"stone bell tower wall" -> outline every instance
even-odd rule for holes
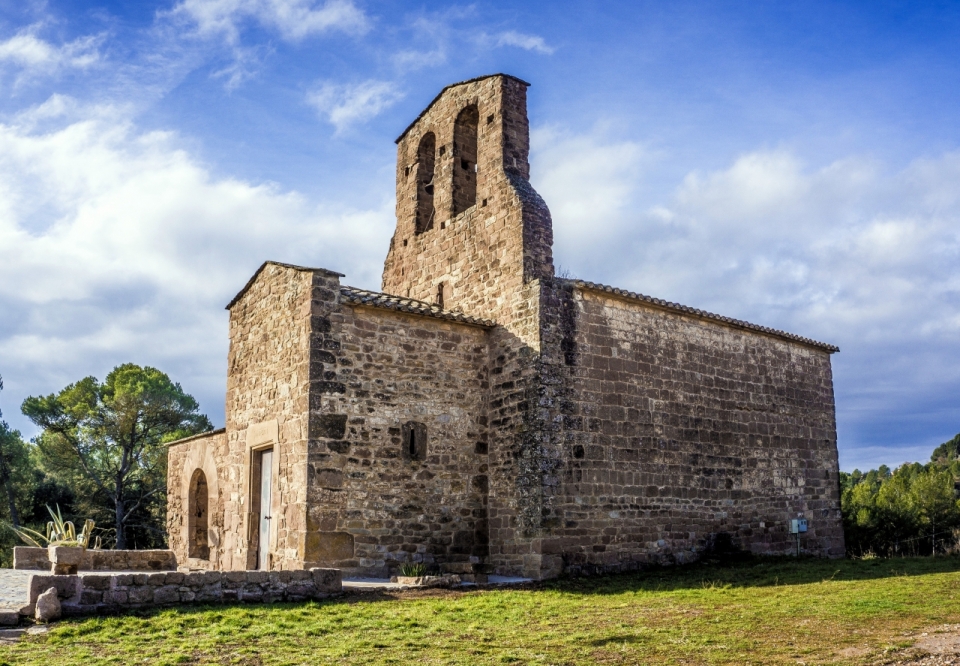
[[[529,184],[529,129],[526,112],[526,83],[507,75],[493,75],[446,87],[398,140],[397,179],[397,225],[384,266],[382,289],[388,293],[438,304],[441,297],[443,308],[495,320],[531,347],[539,349],[538,296],[524,286],[553,274],[551,221],[546,205]]]
[[[491,333],[489,351],[490,376],[489,489],[490,568],[505,573],[523,572],[540,578],[539,517],[543,502],[543,474],[540,467],[546,425],[540,417],[543,285],[553,279],[551,216],[546,204],[529,183],[529,128],[526,110],[526,82],[499,73],[446,87],[398,140],[397,181],[397,226],[384,267],[382,291],[440,304],[446,309],[495,321],[499,326]],[[470,133],[476,120],[476,140]]]

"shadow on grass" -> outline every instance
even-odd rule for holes
[[[633,635],[626,634],[622,635],[617,635],[586,641],[587,644],[596,647],[604,647],[608,645],[612,645],[635,644],[649,642],[644,637]]]
[[[904,576],[919,576],[960,571],[960,556],[950,556],[857,560],[847,559],[833,560],[813,558],[743,556],[719,560],[708,560],[686,565],[654,568],[634,573],[603,575],[561,579],[541,583],[541,588],[580,594],[617,594],[630,591],[669,591],[689,589],[733,588],[800,585],[832,581],[861,581]]]

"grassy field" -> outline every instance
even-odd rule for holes
[[[629,575],[561,580],[525,589],[351,595],[324,603],[223,607],[187,607],[134,615],[61,622],[46,635],[28,637],[15,645],[0,648],[0,663],[52,666],[75,664],[401,664],[772,664],[885,663],[914,642],[921,632],[935,632],[944,625],[960,623],[960,558],[841,561],[767,559],[725,564],[703,564]]]

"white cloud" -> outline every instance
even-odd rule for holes
[[[570,241],[582,247],[594,247],[611,233],[617,233],[617,221],[623,216],[630,203],[645,165],[652,157],[637,142],[608,140],[602,131],[584,135],[573,134],[558,127],[538,127],[531,132],[531,141],[536,158],[533,176],[537,189],[546,200],[555,218],[555,227],[559,222]]]
[[[63,68],[74,68],[85,69],[96,64],[101,60],[98,48],[102,38],[98,36],[88,36],[57,46],[38,37],[39,25],[27,27],[5,41],[0,42],[0,63],[8,63],[16,66],[29,73],[51,73]]]
[[[649,165],[653,158],[634,142],[541,129],[533,132],[533,180],[553,212],[556,243],[554,259],[579,277],[607,283],[838,344],[842,351],[834,357],[841,453],[845,466],[876,464],[885,446],[891,463],[900,461],[904,447],[924,446],[909,433],[930,431],[930,423],[944,424],[944,440],[960,427],[960,306],[960,152],[917,161],[896,172],[873,160],[851,157],[811,169],[788,150],[761,150],[742,155],[722,170],[687,174],[668,194],[651,194],[647,184],[657,173]]]
[[[113,365],[129,361],[160,366],[201,400],[203,409],[222,420],[227,333],[224,306],[263,260],[271,259],[349,272],[347,283],[376,288],[392,224],[393,204],[388,200],[368,209],[313,205],[302,196],[275,186],[214,177],[179,145],[177,134],[138,131],[121,108],[87,108],[60,97],[11,123],[0,125],[0,369],[6,381],[4,418],[23,429],[31,428],[10,409],[27,395],[52,391],[90,373],[102,377]]]
[[[327,119],[340,132],[352,125],[369,120],[391,106],[404,96],[394,83],[384,81],[370,80],[355,84],[337,84],[329,82],[320,82],[307,96],[307,103],[316,109],[319,114]]]
[[[194,24],[199,35],[216,35],[224,37],[230,44],[236,44],[244,22],[252,20],[267,28],[275,30],[286,40],[296,42],[310,36],[336,30],[351,34],[364,34],[369,28],[370,23],[365,13],[350,0],[328,0],[321,4],[311,0],[184,0],[172,9],[172,15],[185,18]]]
[[[507,31],[498,34],[495,38],[495,42],[497,46],[511,46],[548,55],[553,53],[555,49],[549,46],[541,36],[525,34],[515,31]]]

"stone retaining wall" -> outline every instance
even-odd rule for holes
[[[117,612],[122,610],[195,603],[267,603],[327,598],[342,591],[340,570],[315,568],[309,570],[221,572],[217,571],[104,574],[93,573],[64,576],[37,574],[29,577],[29,604],[20,612],[32,614],[39,595],[52,587],[56,589],[61,602],[63,615],[84,615]]]
[[[98,550],[90,549],[85,551],[84,559],[79,568],[82,571],[171,571],[176,570],[178,565],[175,553],[171,550]],[[39,570],[49,571],[51,567],[47,548],[25,547],[14,547],[14,569]]]

